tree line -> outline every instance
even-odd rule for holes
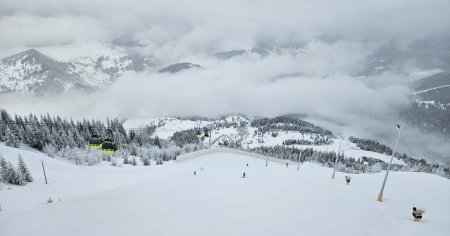
[[[308,133],[317,134],[323,136],[328,136],[332,138],[334,137],[332,132],[316,125],[296,118],[280,116],[273,118],[266,118],[258,119],[251,121],[250,125],[257,128],[258,132],[266,133],[274,130],[295,131],[302,133]]]
[[[328,145],[333,143],[333,141],[329,136],[325,136],[313,135],[315,136],[311,136],[311,140],[301,139],[287,139],[282,142],[283,145]]]
[[[198,150],[203,147],[200,143],[178,142],[158,138],[153,136],[156,127],[148,127],[141,132],[130,131],[128,134],[117,118],[113,119],[107,118],[105,123],[99,120],[88,120],[76,121],[64,119],[58,116],[43,115],[39,116],[32,114],[25,116],[14,115],[14,119],[6,110],[0,109],[0,142],[5,142],[6,146],[19,147],[21,143],[25,144],[44,152],[53,157],[57,156],[70,160],[79,165],[94,165],[102,161],[102,154],[88,148],[88,140],[93,134],[114,139],[118,146],[119,150],[116,155],[108,158],[113,161],[117,158],[122,158],[129,155],[135,156],[145,163],[150,163],[150,160],[156,160],[156,164],[162,164],[163,161],[174,160],[179,154]],[[112,131],[112,137],[109,137],[108,129]]]
[[[303,149],[294,147],[289,147],[277,145],[278,146],[266,147],[259,147],[248,149],[247,151],[253,152],[277,158],[300,162],[302,163],[306,161],[316,163],[326,167],[333,167],[338,154],[333,151],[318,151],[311,148],[307,148]],[[375,173],[383,170],[387,170],[388,163],[375,159],[367,157],[362,157],[358,159],[343,156],[340,153],[337,169],[339,171],[349,173]],[[422,159],[420,160],[413,159],[405,154],[399,155],[401,154],[395,153],[397,158],[405,162],[406,165],[394,164],[391,165],[391,170],[396,171],[406,171],[432,173],[450,179],[450,168],[437,164],[431,164]]]
[[[375,152],[388,155],[392,155],[392,149],[388,146],[379,142],[373,140],[362,138],[358,138],[351,136],[349,137],[349,141],[354,143],[360,148],[363,150]]]

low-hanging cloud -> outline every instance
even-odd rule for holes
[[[93,117],[118,116],[123,119],[141,117],[170,116],[202,116],[213,117],[233,113],[239,113],[257,116],[272,116],[289,113],[305,113],[324,117],[340,122],[355,122],[364,118],[374,120],[384,120],[387,114],[395,114],[397,109],[408,104],[407,94],[410,92],[401,75],[385,75],[393,78],[394,83],[369,85],[365,80],[351,75],[365,59],[367,53],[361,50],[362,45],[351,43],[324,44],[320,42],[312,42],[299,53],[290,51],[274,52],[264,57],[257,54],[248,53],[227,61],[220,61],[210,57],[201,58],[202,69],[193,69],[174,74],[160,73],[150,70],[139,73],[128,73],[122,76],[112,85],[99,91],[86,95],[81,95],[75,92],[60,95],[55,99],[30,97],[26,98],[20,95],[7,95],[2,98],[6,104],[13,104],[12,111],[22,113],[29,111],[58,113],[73,117]],[[17,96],[21,96],[20,102]]]
[[[111,43],[118,39],[143,42],[146,46],[139,48],[139,53],[155,58],[158,67],[184,61],[200,64],[204,69],[194,69],[175,74],[160,74],[154,67],[139,73],[125,73],[111,86],[89,94],[85,94],[74,91],[53,97],[37,97],[21,94],[0,95],[0,105],[13,113],[25,114],[30,112],[60,114],[65,117],[80,118],[91,118],[118,117],[122,119],[162,116],[205,116],[212,117],[232,113],[241,113],[253,116],[272,116],[289,113],[304,113],[320,118],[318,122],[338,124],[337,130],[347,127],[351,132],[361,136],[382,136],[390,133],[394,121],[399,120],[399,110],[409,105],[409,83],[415,78],[412,72],[419,71],[413,65],[405,70],[408,74],[391,71],[367,78],[357,76],[367,65],[367,58],[377,49],[387,42],[400,46],[433,36],[450,36],[450,2],[446,0],[422,1],[418,0],[344,1],[325,0],[315,1],[303,1],[283,0],[277,1],[239,0],[223,1],[200,0],[193,2],[178,0],[137,0],[119,1],[97,0],[46,0],[32,1],[19,0],[15,1],[0,1],[0,58],[30,47],[45,47],[50,48],[65,44],[77,44],[91,41]],[[220,61],[211,57],[212,53],[237,49],[248,50],[245,54],[227,61]],[[266,56],[251,52],[252,48],[269,49]]]

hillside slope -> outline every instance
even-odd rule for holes
[[[308,163],[301,166],[299,171],[292,165],[288,168],[277,162],[271,162],[265,168],[265,160],[248,156],[228,153],[211,153],[194,159],[157,166],[129,168],[117,168],[101,166],[87,167],[69,166],[64,162],[46,157],[38,153],[34,156],[22,155],[33,171],[36,182],[26,186],[0,190],[1,200],[5,210],[0,213],[0,235],[198,235],[390,235],[448,235],[450,216],[450,181],[434,175],[419,173],[392,172],[385,193],[385,201],[381,203],[375,200],[384,174],[354,175],[350,185],[344,184],[344,174],[338,173],[336,180],[330,180],[331,170]],[[52,187],[55,193],[73,191],[60,201],[45,205],[38,204],[38,196]],[[41,159],[48,163],[48,174],[52,177],[49,185],[44,185],[36,171]],[[427,211],[421,223],[411,221],[411,210],[413,206],[424,207]],[[20,150],[2,147],[3,155],[10,159],[11,150]],[[13,209],[12,201],[24,203],[20,210]],[[241,178],[243,171],[247,177]],[[179,160],[187,157],[180,156]]]
[[[224,142],[239,142],[243,148],[271,147],[281,145],[288,147],[307,148],[311,148],[318,151],[333,151],[337,153],[339,151],[340,139],[335,137],[331,137],[324,128],[317,127],[317,130],[324,131],[325,135],[319,132],[313,133],[307,130],[305,131],[289,130],[289,127],[281,127],[282,123],[276,124],[280,127],[273,127],[266,130],[266,126],[255,126],[251,124],[251,120],[247,118],[235,115],[215,120],[193,120],[167,117],[163,118],[143,119],[129,119],[123,123],[124,128],[130,130],[134,128],[155,127],[154,137],[169,139],[177,132],[192,129],[203,128],[209,126],[214,127],[211,133],[211,139],[212,147],[219,147],[219,143]],[[347,158],[351,157],[357,159],[359,159],[364,156],[387,162],[390,160],[390,156],[385,154],[361,150],[355,143],[350,142],[348,138],[342,141],[341,150]],[[283,142],[289,140],[302,140],[306,142],[312,142],[316,139],[329,139],[330,143],[326,144],[314,145],[313,143],[305,144],[284,145]],[[209,146],[209,137],[202,140],[205,146]],[[394,158],[393,163],[398,164],[404,164],[403,161]],[[306,122],[306,126],[313,125]]]
[[[429,131],[435,132],[444,135],[447,139],[450,138],[450,72],[445,71],[420,80],[415,83],[413,88],[415,91],[412,97],[411,107],[404,111],[404,118],[410,123]]]

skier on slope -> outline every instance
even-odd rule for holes
[[[244,179],[246,175],[244,171],[242,179],[243,177]]]
[[[422,219],[422,214],[426,213],[425,212],[425,211],[421,209],[417,209],[416,207],[413,207],[413,211],[412,214],[414,218],[414,221],[418,222],[419,221]]]
[[[194,171],[194,175],[196,175],[196,171]]]
[[[349,176],[345,176],[345,179],[348,186],[350,182],[351,181],[351,177]]]

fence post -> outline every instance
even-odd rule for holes
[[[41,162],[42,164],[42,166],[45,179],[45,183],[48,184],[45,170],[43,161]]]

